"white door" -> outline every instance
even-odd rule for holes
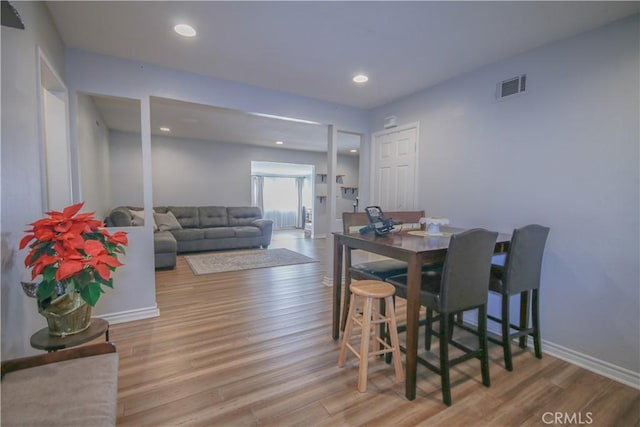
[[[383,211],[415,210],[415,186],[418,125],[414,124],[406,127],[373,134],[373,162],[372,166],[373,176],[373,204],[380,206]]]

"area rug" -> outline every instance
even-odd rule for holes
[[[224,272],[272,267],[317,262],[319,261],[290,250],[281,248],[271,249],[235,250],[231,251],[216,252],[193,255],[186,255],[185,258],[191,269],[195,275],[199,275]]]

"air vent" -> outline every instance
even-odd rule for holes
[[[502,81],[497,84],[496,99],[502,99],[514,95],[525,92],[526,88],[526,75],[524,74],[519,76]]]

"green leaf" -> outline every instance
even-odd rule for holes
[[[52,265],[50,265],[45,268],[43,272],[43,280],[49,282],[54,281],[57,268]]]
[[[39,301],[42,301],[52,296],[55,291],[55,287],[56,281],[44,281],[39,284],[37,291],[37,296]]]
[[[92,282],[87,284],[80,292],[81,295],[84,300],[94,308],[102,292],[100,284],[96,282]]]

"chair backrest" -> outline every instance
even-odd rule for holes
[[[471,229],[452,236],[443,269],[439,301],[439,312],[446,313],[460,311],[487,304],[491,264],[491,259],[494,253],[498,233],[482,229]]]
[[[347,234],[357,232],[360,228],[370,224],[366,212],[342,212],[343,226],[343,233]],[[385,218],[390,218],[396,221],[402,221],[403,224],[414,224],[419,227],[419,219],[425,216],[423,209],[422,211],[398,211],[384,212]]]
[[[543,255],[546,242],[550,229],[541,225],[531,224],[514,230],[505,262],[505,267],[503,283],[506,294],[515,294],[524,291],[538,288],[540,285],[540,279]]]

